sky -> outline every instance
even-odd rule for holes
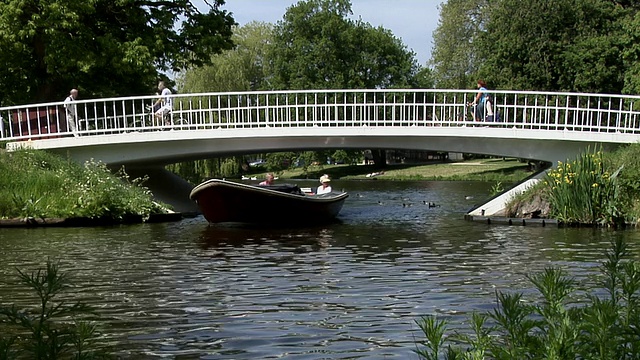
[[[432,35],[437,26],[439,18],[439,6],[445,0],[351,0],[354,20],[359,18],[375,27],[381,26],[389,30],[411,50],[416,53],[416,57],[420,65],[425,65],[430,58],[433,44]],[[274,23],[281,20],[287,8],[299,1],[296,0],[225,0],[225,4],[221,9],[231,12],[236,22],[241,26],[252,21],[260,21]],[[193,4],[205,12],[207,8],[203,0],[193,0]]]

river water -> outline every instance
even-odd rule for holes
[[[59,261],[62,270],[73,278],[70,298],[95,306],[103,339],[121,359],[417,359],[414,341],[424,339],[415,322],[423,315],[435,314],[451,322],[451,328],[464,329],[472,311],[487,312],[494,307],[496,291],[519,291],[535,296],[525,276],[553,265],[564,268],[580,281],[591,281],[612,239],[623,236],[629,243],[634,254],[638,255],[639,233],[635,230],[618,232],[589,229],[559,229],[554,227],[489,225],[463,220],[463,214],[475,203],[487,198],[492,184],[472,182],[394,182],[372,181],[333,181],[334,189],[346,188],[350,194],[337,223],[318,227],[260,228],[223,226],[209,226],[204,218],[198,217],[170,223],[91,228],[0,229],[0,303],[28,304],[28,292],[17,285],[16,268],[31,271],[43,266],[48,258]],[[317,186],[312,182],[298,181],[299,186]]]

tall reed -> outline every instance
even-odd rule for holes
[[[611,173],[607,169],[602,151],[596,150],[592,152],[588,151],[579,155],[575,161],[569,162],[559,162],[557,167],[548,172],[545,179],[546,191],[550,205],[550,212],[549,216],[568,224],[585,224],[611,226],[618,226],[623,224],[624,220],[621,210],[622,205],[617,177],[623,167],[618,168],[615,172]]]

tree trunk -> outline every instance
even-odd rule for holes
[[[372,155],[375,166],[378,168],[386,167],[386,150],[374,149],[376,150],[371,150]]]

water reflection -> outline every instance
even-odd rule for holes
[[[385,184],[381,181],[345,183],[336,186],[349,188],[352,194],[340,215],[340,223],[311,227],[271,228],[259,227],[209,226],[201,216],[175,223],[80,229],[7,229],[0,232],[0,277],[0,302],[28,303],[30,298],[16,283],[15,267],[34,269],[43,264],[48,256],[60,260],[62,268],[70,272],[74,281],[73,298],[95,305],[106,339],[122,358],[150,359],[171,358],[237,359],[413,358],[414,337],[421,338],[414,321],[423,314],[438,314],[450,320],[454,327],[462,327],[469,312],[492,309],[496,290],[531,292],[526,276],[550,265],[563,267],[579,279],[587,279],[596,271],[611,240],[621,236],[630,242],[634,254],[638,255],[638,233],[634,231],[614,232],[590,229],[558,229],[551,227],[493,226],[461,220],[464,211],[487,195],[490,184],[427,182]],[[439,207],[427,207],[422,201],[435,202]]]
[[[319,227],[279,227],[240,225],[228,225],[205,226],[202,231],[199,239],[204,250],[205,249],[216,248],[223,249],[228,246],[235,247],[239,247],[246,246],[250,244],[259,245],[272,242],[280,243],[284,246],[293,247],[315,246],[324,247],[328,246],[331,239],[333,231],[329,228],[325,226]]]

